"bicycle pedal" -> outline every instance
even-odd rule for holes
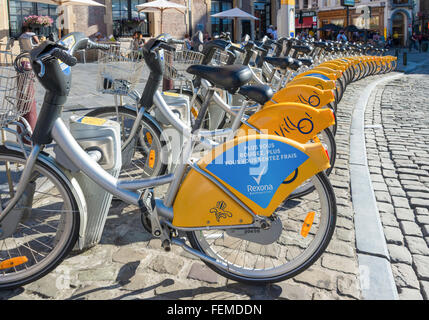
[[[140,199],[139,204],[140,210],[142,214],[149,214],[153,212],[155,208],[155,202],[154,193],[152,188],[148,189],[147,188]]]

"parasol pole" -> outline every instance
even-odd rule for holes
[[[160,29],[162,35],[163,32],[163,13],[164,9],[161,9],[161,24]]]

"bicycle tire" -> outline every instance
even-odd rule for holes
[[[80,219],[79,208],[76,200],[72,192],[63,178],[49,165],[39,160],[36,160],[34,172],[48,173],[53,180],[56,180],[55,186],[59,186],[64,193],[63,196],[68,197],[71,214],[69,219],[71,219],[70,228],[68,235],[67,234],[63,240],[55,238],[59,247],[55,249],[55,253],[47,259],[43,258],[40,264],[26,269],[29,275],[19,277],[15,280],[7,281],[1,278],[6,274],[0,274],[0,290],[13,289],[35,281],[43,277],[59,265],[71,251],[77,240],[79,235]],[[26,159],[22,153],[8,149],[4,146],[0,146],[0,162],[3,158],[5,162],[15,161],[25,166]],[[13,234],[16,235],[17,231],[16,229]],[[8,275],[9,278],[14,276]],[[4,242],[3,238],[0,242]],[[6,250],[9,251],[9,250],[6,246]],[[36,264],[39,263],[36,259]],[[33,214],[32,211],[29,215]],[[14,212],[9,213],[13,214]]]
[[[206,261],[202,261],[214,271],[222,276],[235,281],[257,285],[264,285],[268,283],[272,283],[282,281],[293,277],[309,268],[323,253],[331,240],[335,228],[337,211],[334,190],[326,175],[322,172],[315,175],[314,178],[318,189],[324,198],[321,202],[326,207],[325,227],[321,234],[317,243],[314,244],[312,252],[306,252],[307,256],[302,262],[297,261],[298,265],[287,268],[283,271],[276,272],[277,274],[262,276],[255,272],[255,276],[246,275],[237,271],[236,264],[229,264],[228,271],[218,267]],[[186,233],[188,240],[193,248],[205,254],[210,256],[218,261],[224,260],[223,258],[214,254],[216,250],[211,249],[205,239],[202,239],[202,231],[191,231]],[[288,198],[285,203],[289,200]]]

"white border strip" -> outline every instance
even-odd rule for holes
[[[391,269],[389,253],[388,252],[383,229],[380,219],[375,196],[367,164],[367,160],[364,125],[365,119],[365,110],[372,92],[380,84],[402,77],[404,74],[396,74],[387,76],[377,80],[368,85],[363,91],[353,110],[351,122],[350,139],[350,171],[351,191],[354,215],[356,242],[356,246],[359,258],[360,279],[362,291],[362,295],[364,299],[375,300],[381,299],[398,300],[398,294]]]

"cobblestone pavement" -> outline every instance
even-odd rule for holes
[[[365,113],[367,158],[369,168],[390,257],[392,270],[400,299],[429,299],[429,128],[429,99],[427,95],[429,86],[429,68],[427,62],[424,66],[418,69],[413,74],[405,75],[386,84],[378,86],[373,93]],[[429,61],[428,55],[422,57]],[[425,62],[421,58],[419,62]]]
[[[337,226],[333,238],[326,251],[316,263],[306,271],[292,279],[269,286],[249,286],[230,281],[214,273],[198,260],[176,247],[169,254],[160,249],[160,242],[145,231],[141,225],[139,209],[115,201],[110,211],[102,239],[100,244],[85,252],[71,255],[55,270],[43,278],[22,288],[0,294],[1,299],[247,299],[361,299],[361,293],[356,253],[352,206],[350,197],[349,164],[349,134],[351,113],[362,89],[378,76],[364,79],[349,86],[338,108],[337,157],[336,165],[330,177],[336,193],[338,208]],[[74,67],[74,84],[71,96],[65,108],[64,119],[74,112],[82,114],[88,106],[95,107],[113,102],[112,97],[100,96],[94,93],[95,83],[95,65],[88,64]],[[41,101],[41,91],[37,101]]]

